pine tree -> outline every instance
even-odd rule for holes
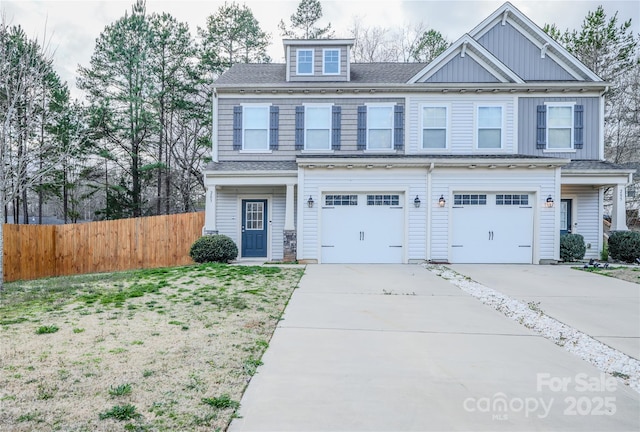
[[[316,39],[331,38],[335,35],[331,28],[331,22],[325,27],[316,27],[315,25],[323,17],[322,7],[319,0],[301,0],[295,13],[290,16],[290,28],[281,20],[278,26],[281,32],[281,36],[297,39]]]

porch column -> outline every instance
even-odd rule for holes
[[[294,217],[294,184],[286,183],[285,217],[283,239],[283,260],[286,262],[291,262],[296,260],[297,254],[297,233],[295,228]]]
[[[616,184],[614,187],[612,201],[611,230],[624,231],[628,230],[626,223],[626,209],[625,184]]]
[[[207,187],[206,191],[205,210],[205,224],[203,228],[203,235],[213,235],[218,233],[216,222],[216,199],[217,192],[215,184]]]
[[[294,184],[286,184],[286,198],[285,217],[284,230],[287,231],[291,230],[295,230],[294,219]]]

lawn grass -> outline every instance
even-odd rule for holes
[[[120,430],[157,431],[198,431],[225,430],[236,411],[244,389],[260,364],[262,355],[303,270],[291,268],[206,264],[181,267],[68,277],[8,283],[0,296],[0,430],[23,431],[116,431]]]
[[[592,273],[594,273],[619,279],[640,284],[640,267],[630,266],[615,266],[615,265],[607,268],[599,267],[590,267],[586,268],[580,267],[574,267],[575,269]]]

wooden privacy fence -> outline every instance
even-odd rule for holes
[[[24,225],[4,224],[4,281],[26,280],[52,276],[69,275],[182,265],[193,263],[189,255],[189,250],[193,242],[201,236],[205,212],[191,213],[65,225]]]

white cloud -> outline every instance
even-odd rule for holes
[[[131,10],[134,0],[1,0],[0,10],[11,24],[22,26],[30,37],[36,37],[42,41],[45,30],[51,49],[55,51],[54,64],[63,79],[67,81],[75,97],[80,95],[75,89],[75,77],[78,65],[88,66],[97,38],[106,26],[112,23]],[[479,22],[505,2],[498,0],[323,0],[324,17],[320,24],[331,22],[337,36],[346,37],[353,18],[359,15],[369,25],[395,28],[422,22],[428,27],[438,30],[451,40],[455,40],[476,26]],[[634,33],[640,33],[640,2],[636,0],[607,0],[600,1],[580,0],[511,0],[514,5],[541,27],[546,23],[556,23],[561,30],[579,28],[587,12],[595,10],[600,3],[609,17],[617,11],[620,21],[632,18]],[[277,25],[282,18],[287,22],[298,6],[299,0],[245,0],[246,4],[251,8],[263,28],[272,35],[272,46],[269,51],[274,61],[281,61],[283,52]],[[206,17],[214,13],[225,1],[189,0],[147,0],[147,12],[168,12],[180,21],[188,22],[193,36],[197,35],[197,27],[205,27]]]

